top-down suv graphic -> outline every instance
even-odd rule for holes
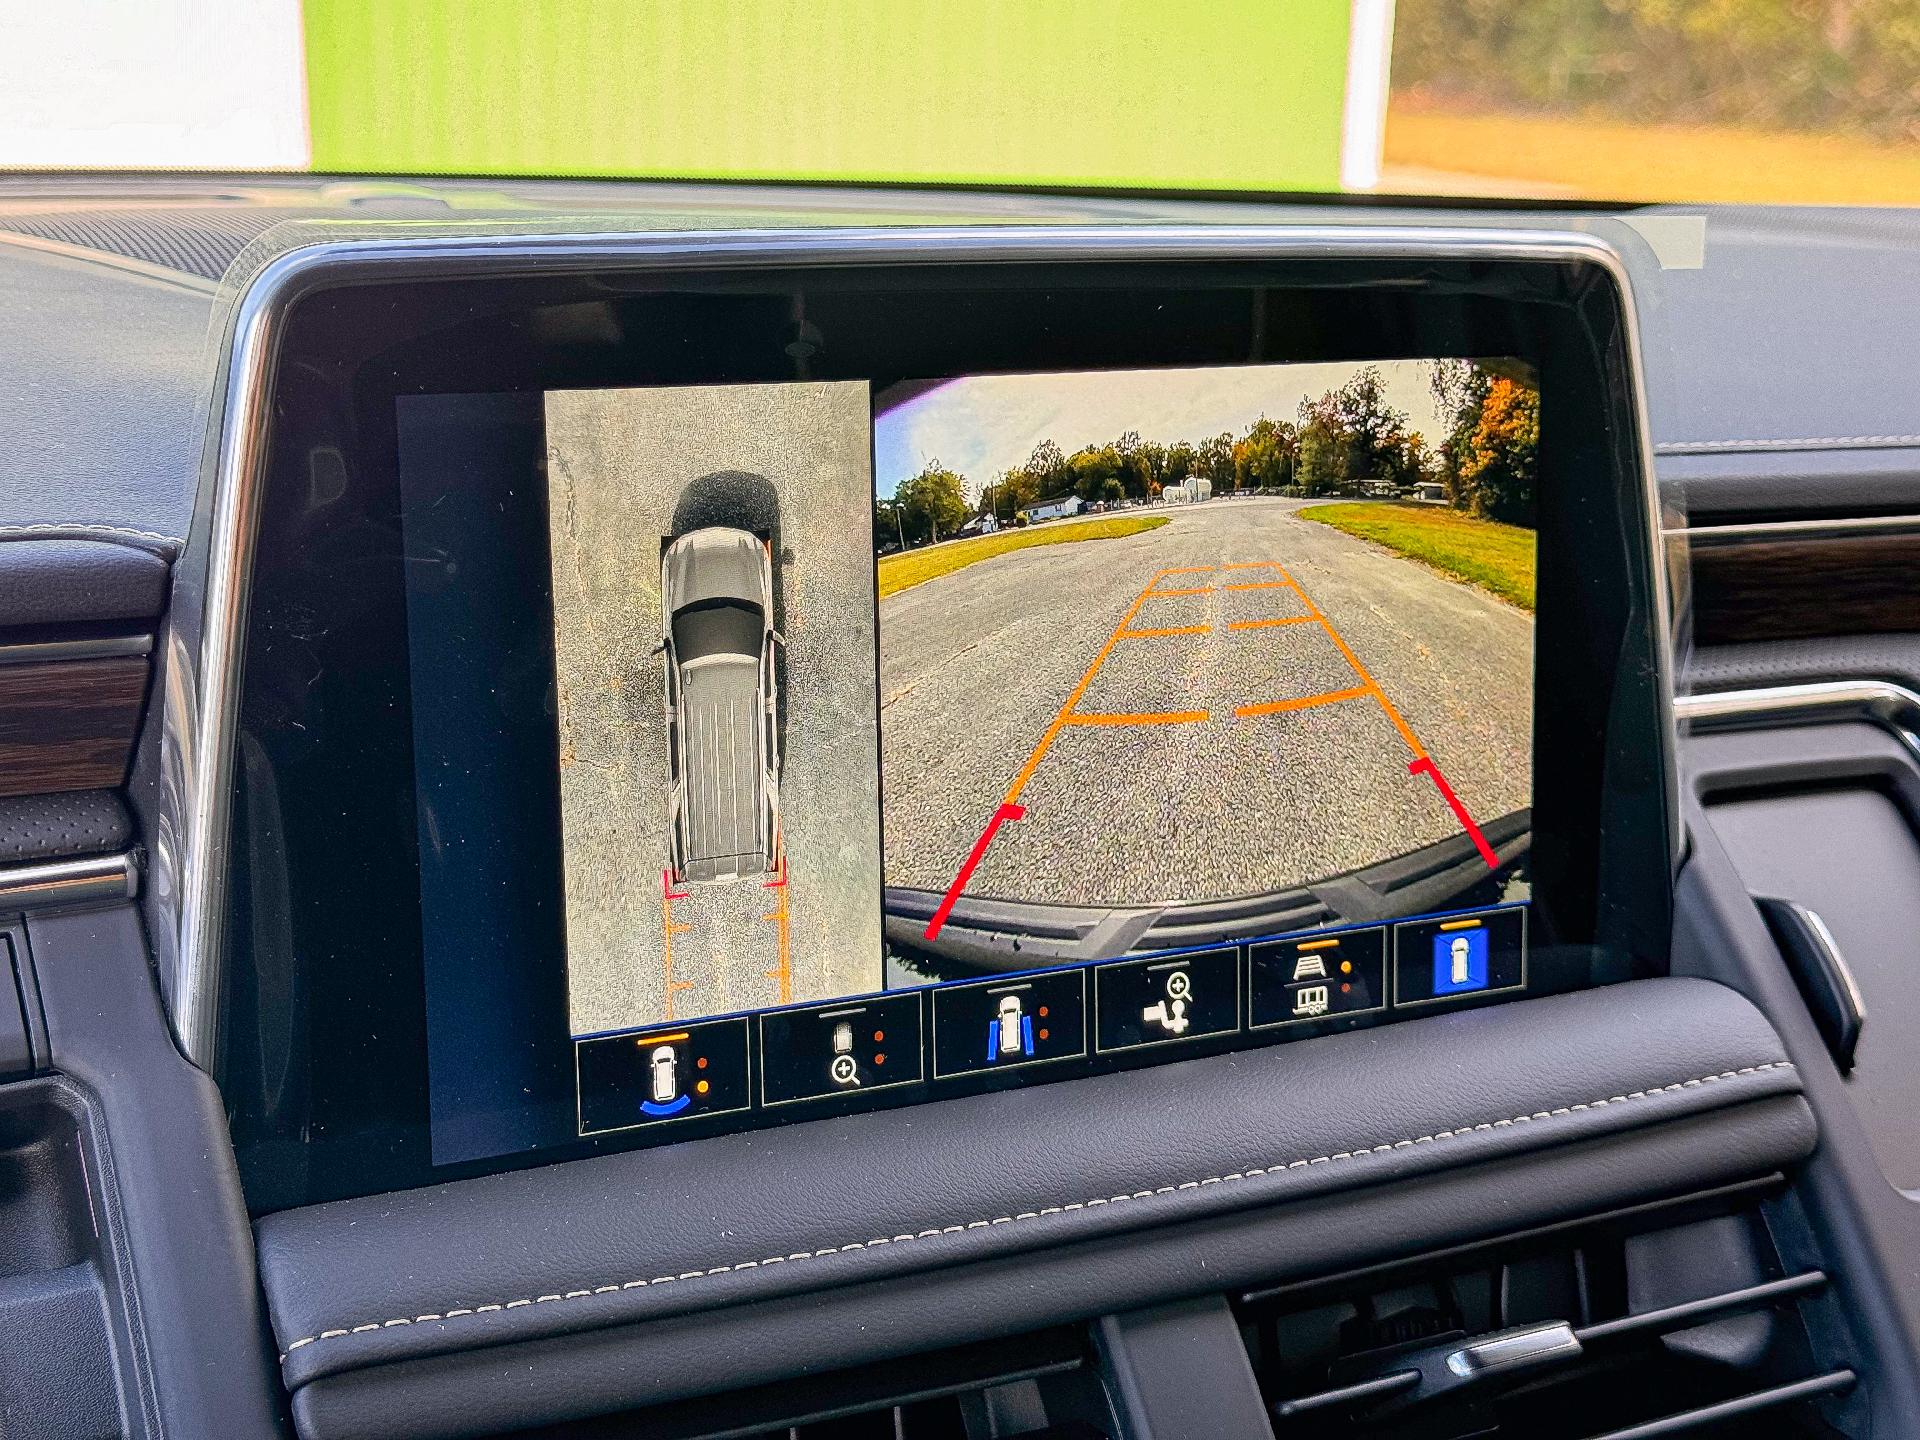
[[[725,881],[773,873],[779,865],[777,647],[783,642],[774,628],[772,559],[767,544],[747,530],[715,526],[688,532],[665,547],[661,561],[662,633],[671,789],[669,805],[669,863],[675,883]]]

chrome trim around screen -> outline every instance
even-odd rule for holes
[[[1858,720],[1881,725],[1920,761],[1920,694],[1892,682],[1868,679],[1819,682],[1682,696],[1675,701],[1675,718],[1694,734]]]
[[[1762,522],[1734,522],[1719,524],[1670,527],[1666,533],[1670,536],[1683,536],[1696,546],[1759,541],[1815,540],[1824,538],[1908,534],[1920,530],[1920,515],[1902,514],[1882,516],[1862,516]]]
[[[271,393],[285,318],[296,301],[324,285],[328,270],[377,265],[386,281],[577,270],[679,272],[727,268],[1296,259],[1484,259],[1597,265],[1614,281],[1621,303],[1654,590],[1658,705],[1670,702],[1673,675],[1672,580],[1665,556],[1636,312],[1629,275],[1621,255],[1596,236],[1570,231],[1369,224],[878,227],[588,235],[497,235],[342,241],[303,246],[278,256],[252,277],[234,313],[210,486],[203,487],[194,536],[208,535],[204,591],[194,594],[198,570],[185,565],[164,701],[163,812],[156,827],[152,901],[161,965],[172,969],[172,1023],[182,1052],[212,1074],[219,1054],[232,756],[252,557],[269,435]],[[1683,853],[1671,716],[1661,716],[1671,863]]]

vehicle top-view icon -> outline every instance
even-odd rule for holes
[[[669,802],[669,862],[674,882],[718,882],[771,874],[779,867],[780,832],[777,788],[779,769],[777,648],[782,642],[774,626],[772,561],[767,544],[749,531],[713,525],[681,536],[665,547],[661,559],[662,634],[671,790]]]

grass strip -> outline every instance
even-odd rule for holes
[[[1471,517],[1439,506],[1381,502],[1361,502],[1310,506],[1295,512],[1303,519],[1318,522],[1383,546],[1452,577],[1468,581],[1530,612],[1535,608],[1536,537],[1534,530]]]
[[[884,598],[990,558],[1016,550],[1038,546],[1117,538],[1154,529],[1169,523],[1167,516],[1113,516],[1077,521],[1051,522],[948,542],[881,557],[877,569],[878,596]]]

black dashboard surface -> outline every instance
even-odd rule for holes
[[[1701,499],[1729,512],[1823,510],[1911,503],[1920,493],[1919,441],[1901,378],[1883,367],[1856,367],[1857,356],[1898,353],[1920,317],[1919,222],[1905,212],[1709,206],[1465,211],[1422,204],[1322,206],[1139,198],[1012,196],[949,192],[435,180],[373,186],[254,177],[232,180],[0,180],[0,268],[10,392],[34,405],[6,435],[6,468],[17,480],[0,494],[0,534],[100,531],[133,544],[177,551],[193,518],[212,387],[242,279],[285,248],[334,238],[496,224],[553,230],[789,228],[817,224],[1209,223],[1388,222],[1590,230],[1616,246],[1628,263],[1641,309],[1650,416],[1664,480],[1699,483]],[[47,224],[48,202],[111,215],[115,225]]]

